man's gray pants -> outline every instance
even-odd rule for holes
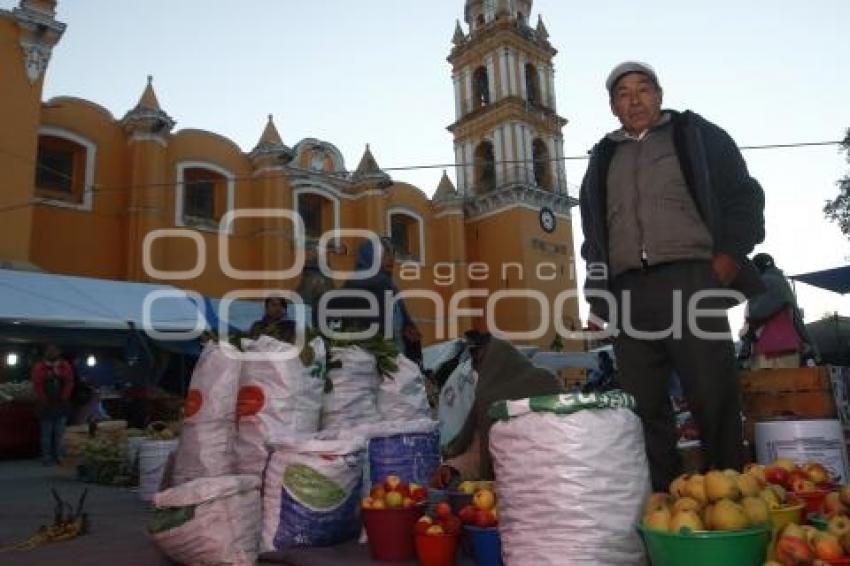
[[[669,392],[670,376],[675,371],[679,376],[686,399],[700,433],[705,469],[741,468],[743,461],[740,403],[734,349],[724,307],[730,303],[721,299],[703,299],[696,305],[702,309],[722,309],[719,315],[697,317],[694,325],[689,324],[688,303],[695,292],[720,288],[708,261],[683,261],[628,271],[619,275],[612,281],[612,290],[617,298],[618,316],[615,327],[620,331],[614,343],[619,380],[624,390],[636,397],[638,413],[642,420],[654,491],[667,491],[670,483],[681,471],[682,463],[677,448],[678,437]],[[674,293],[681,290],[681,324],[674,325]],[[654,332],[669,330],[664,338],[640,336],[629,328],[628,321],[637,331]],[[701,332],[724,334],[724,339],[708,339],[696,335]],[[627,290],[631,294],[630,308],[624,294]],[[680,328],[680,334],[674,336],[672,327]]]

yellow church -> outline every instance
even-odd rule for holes
[[[366,230],[391,238],[397,253],[396,282],[412,295],[405,300],[427,343],[446,339],[453,307],[463,313],[460,332],[473,325],[475,307],[491,312],[496,329],[520,333],[519,341],[548,347],[558,329],[580,327],[574,269],[571,209],[577,202],[567,191],[562,130],[567,123],[556,111],[553,58],[556,54],[541,17],[531,26],[532,0],[466,0],[463,24],[457,23],[448,58],[455,98],[454,118],[448,128],[454,137],[456,187],[445,173],[431,198],[425,190],[397,180],[382,170],[368,146],[353,170],[332,142],[310,138],[287,144],[270,116],[264,126],[259,119],[257,145],[246,152],[223,134],[196,129],[175,129],[176,121],[158,102],[151,78],[123,116],[116,116],[93,101],[61,96],[42,101],[42,88],[53,48],[58,50],[66,25],[56,19],[57,0],[23,0],[13,10],[0,10],[0,169],[3,178],[0,193],[0,267],[116,280],[164,283],[219,298],[241,290],[295,289],[302,275],[290,268],[321,241],[327,251],[327,266],[341,272],[352,269],[359,240],[350,230]],[[293,212],[300,215],[304,229],[294,229]]]

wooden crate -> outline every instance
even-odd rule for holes
[[[778,418],[798,418],[802,419],[821,418],[835,418],[837,413],[828,368],[822,367],[809,368],[777,369],[746,372],[741,373],[742,408],[749,424],[762,420]]]

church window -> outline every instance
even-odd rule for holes
[[[299,196],[298,203],[298,212],[304,224],[305,231],[305,235],[308,240],[318,240],[321,236],[323,232],[323,203],[324,199],[320,196],[315,194],[304,194]]]
[[[483,193],[495,189],[495,162],[494,151],[492,143],[488,141],[482,141],[475,150],[475,188],[477,193]]]
[[[525,65],[525,75],[526,89],[528,102],[534,105],[539,105],[541,101],[540,100],[539,79],[537,69],[533,64],[529,63]]]
[[[389,238],[396,256],[399,260],[423,262],[423,219],[414,213],[399,209],[390,209],[387,214]]]
[[[35,171],[35,184],[37,191],[42,197],[64,201],[81,202],[85,191],[85,176],[87,152],[85,147],[68,139],[47,135],[41,135],[38,139],[37,157]]]
[[[479,14],[476,19],[476,24],[479,28],[485,25],[485,18],[484,14]]]
[[[181,226],[188,226],[204,230],[218,230],[221,219],[234,206],[235,190],[235,183],[233,174],[213,164],[201,162],[182,162],[177,165],[176,210],[176,225]],[[232,224],[227,230],[232,230]]]
[[[489,79],[487,69],[483,66],[476,68],[473,74],[473,108],[477,109],[490,104]]]
[[[536,138],[532,144],[533,160],[533,168],[535,183],[540,187],[550,190],[552,189],[551,182],[551,166],[548,148],[543,140]]]

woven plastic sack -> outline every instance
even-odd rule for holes
[[[323,433],[311,438],[293,438],[289,440],[276,440],[264,480],[262,546],[263,550],[274,550],[297,546],[329,546],[339,544],[356,537],[360,531],[359,511],[360,505],[364,440],[354,437],[340,438]]]
[[[475,392],[478,379],[477,374],[473,368],[470,354],[466,352],[462,357],[458,365],[449,377],[440,392],[438,410],[440,441],[441,446],[448,446],[459,433],[463,427],[475,402]]]
[[[185,406],[185,415],[175,459],[173,482],[177,485],[199,478],[215,477],[233,474],[235,465],[233,452],[236,438],[236,424],[235,415],[241,365],[238,352],[231,344],[212,342],[206,344],[192,374]]]
[[[423,375],[418,365],[400,353],[395,360],[398,369],[381,379],[377,394],[377,410],[383,420],[410,420],[430,417],[430,409]]]
[[[322,430],[345,430],[358,425],[380,421],[380,416],[377,410],[377,394],[381,378],[378,372],[375,357],[368,352],[356,346],[340,348],[333,348],[331,352],[331,360],[340,362],[342,367],[328,370],[328,379],[332,384],[332,390],[324,395],[322,405],[321,426]]]
[[[270,439],[290,436],[294,434],[309,434],[318,431],[321,412],[325,372],[325,344],[320,338],[313,339],[307,346],[312,352],[310,364],[305,367],[295,346],[264,335],[254,341],[246,340],[243,344],[245,352],[250,355],[267,354],[274,357],[263,359],[246,359],[243,364],[239,382],[237,434],[236,451],[238,473],[262,475],[268,459],[268,444]]]
[[[253,565],[257,556],[261,522],[260,479],[254,476],[223,476],[217,478],[197,479],[156,494],[153,502],[157,508],[148,528],[152,540],[164,553],[177,563],[194,566]]]
[[[490,431],[490,450],[493,458],[499,504],[499,523],[505,564],[563,565],[567,556],[570,565],[603,566],[636,565],[644,563],[643,546],[636,530],[643,502],[651,489],[641,424],[633,409],[634,399],[621,391],[600,394],[548,396],[493,404],[489,414],[497,420]]]

